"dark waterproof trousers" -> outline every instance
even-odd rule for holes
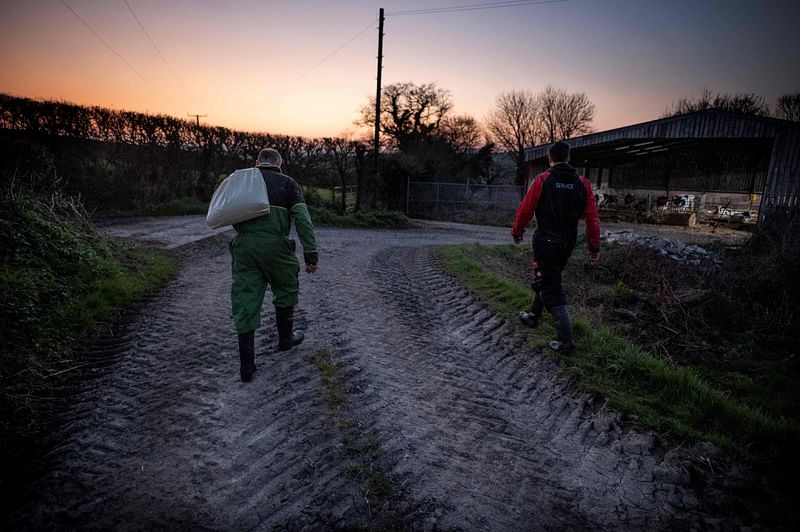
[[[549,310],[557,306],[566,305],[566,298],[562,285],[562,272],[574,248],[574,244],[566,243],[558,238],[549,238],[536,235],[533,241],[534,260],[538,263],[538,269],[541,273],[541,282],[537,283],[533,307],[540,304]],[[540,299],[540,303],[536,303],[536,299]]]

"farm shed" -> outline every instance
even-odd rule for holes
[[[616,196],[629,195],[650,195],[671,197],[677,194],[701,195],[706,207],[728,205],[738,208],[759,210],[759,221],[776,212],[786,212],[797,218],[800,175],[800,123],[765,117],[739,114],[713,109],[699,111],[590,134],[566,140],[571,148],[571,162],[589,178],[597,192]],[[549,144],[529,148],[524,154],[534,175],[547,168]]]

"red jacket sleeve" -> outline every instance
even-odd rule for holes
[[[541,195],[542,187],[544,181],[550,173],[545,172],[537,175],[521,203],[518,208],[512,228],[512,236],[516,238],[522,238],[526,227],[533,217]]]
[[[600,235],[599,214],[592,190],[591,185],[589,180],[582,176],[580,176],[586,191],[586,200],[584,213],[585,221],[585,233],[589,251],[594,252],[599,252],[600,248]]]

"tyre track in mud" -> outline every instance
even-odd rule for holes
[[[618,415],[567,384],[556,363],[522,349],[522,339],[442,271],[433,246],[453,242],[504,242],[506,230],[476,233],[454,230],[393,232],[320,229],[321,272],[302,278],[296,326],[309,328],[304,344],[286,353],[276,352],[272,306],[265,303],[265,318],[257,334],[257,372],[251,384],[239,384],[236,340],[230,318],[228,237],[218,236],[181,248],[182,272],[160,295],[145,305],[123,352],[98,378],[87,382],[75,397],[49,458],[54,467],[32,486],[38,497],[15,521],[19,528],[256,530],[385,527],[515,530],[571,528],[593,530],[699,528],[725,526],[729,522],[703,512],[701,498],[688,483],[688,458],[680,452],[658,450],[651,435],[622,429]],[[327,351],[344,379],[347,405],[335,413],[325,399],[325,385],[312,357]]]
[[[442,273],[433,247],[389,248],[375,253],[367,277],[347,276],[344,280],[348,297],[327,312],[334,321],[338,315],[350,341],[339,359],[356,397],[351,413],[382,450],[386,475],[398,489],[404,502],[396,510],[414,528],[431,527],[496,530],[541,529],[655,530],[717,525],[724,522],[701,511],[701,502],[689,485],[686,458],[675,452],[664,455],[656,451],[653,435],[623,430],[618,415],[566,383],[557,364],[520,348],[522,343],[499,318],[474,299],[459,285]]]
[[[201,529],[238,530],[282,528],[296,529],[366,520],[352,501],[358,494],[358,484],[343,474],[337,448],[338,434],[331,425],[318,370],[299,350],[279,354],[275,349],[274,316],[265,304],[265,322],[257,336],[257,374],[248,387],[238,382],[238,352],[229,312],[230,267],[226,237],[215,237],[182,252],[182,272],[152,303],[145,305],[128,349],[110,371],[84,387],[73,399],[66,418],[70,420],[50,439],[63,441],[49,453],[53,469],[33,485],[39,499],[14,523],[20,528],[47,529]],[[298,312],[297,321],[302,325],[304,312]]]

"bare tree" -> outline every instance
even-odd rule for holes
[[[776,115],[780,118],[795,121],[800,121],[800,93],[796,93],[794,94],[785,94],[778,98],[776,109]]]
[[[473,117],[466,115],[456,115],[458,116],[446,117],[441,121],[439,129],[439,136],[457,153],[465,155],[477,150],[482,144],[485,136],[479,124]]]
[[[573,93],[567,94],[560,100],[558,110],[556,117],[557,128],[560,139],[566,139],[591,132],[591,124],[594,118],[595,106],[584,93]]]
[[[557,117],[559,105],[559,101],[562,97],[566,97],[566,91],[557,89],[549,85],[544,91],[536,95],[536,105],[538,109],[538,118],[540,121],[542,142],[551,143],[559,140],[558,129],[557,125],[558,123]]]
[[[543,141],[550,143],[565,139],[591,131],[591,123],[594,118],[595,106],[584,93],[568,93],[564,90],[548,86],[545,90],[537,95],[540,117],[543,133]]]
[[[449,91],[440,89],[433,83],[419,85],[409,82],[392,84],[383,88],[381,99],[381,130],[400,151],[406,152],[429,139],[438,131],[441,122],[452,108],[452,104]],[[375,120],[375,100],[373,96],[368,104],[360,109],[361,117],[357,122],[358,125],[374,128]]]
[[[537,99],[530,91],[520,90],[500,94],[496,99],[496,108],[489,113],[485,119],[486,126],[494,140],[500,147],[514,154],[517,168],[516,185],[524,185],[527,177],[527,167],[524,157],[524,150],[536,144],[540,129],[538,103]]]

